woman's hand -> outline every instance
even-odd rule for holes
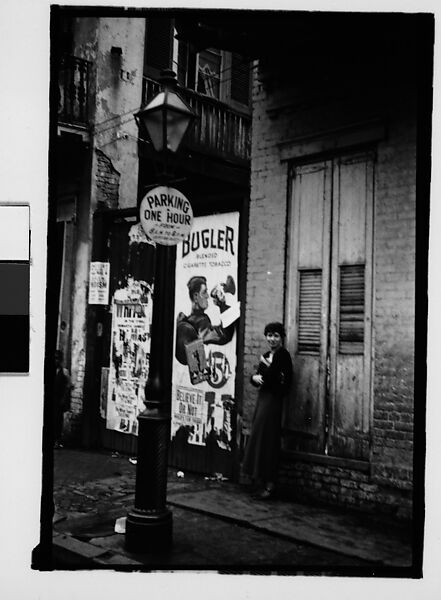
[[[263,378],[261,374],[255,374],[257,375],[253,375],[252,379],[254,383],[255,383],[258,385],[262,385],[263,383]]]

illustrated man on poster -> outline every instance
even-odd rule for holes
[[[224,283],[219,283],[213,287],[210,294],[208,293],[207,280],[205,276],[194,276],[189,279],[187,285],[192,306],[190,315],[186,316],[183,312],[178,314],[177,321],[176,346],[176,358],[183,365],[188,364],[188,345],[198,340],[205,344],[224,345],[231,341],[234,333],[235,321],[239,315],[235,313],[227,319],[223,318],[228,312],[232,303],[230,299],[236,290],[234,279],[229,275]],[[221,324],[214,326],[206,313],[209,303],[210,295],[221,314]],[[193,354],[199,369],[203,367],[203,359],[195,350]]]

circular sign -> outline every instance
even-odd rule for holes
[[[193,213],[191,205],[188,199],[179,191],[174,188],[163,186],[158,186],[147,193],[142,200],[140,207],[140,221],[143,229],[150,239],[157,243],[164,245],[176,245],[189,235],[192,227],[193,219]]]

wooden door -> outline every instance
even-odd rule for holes
[[[325,449],[326,384],[329,308],[330,226],[332,183],[332,167],[327,161],[300,167],[294,171],[290,214],[291,236],[289,252],[288,321],[289,345],[294,361],[294,376],[292,392],[293,401],[288,406],[286,426],[291,434],[287,440],[290,448],[303,451],[321,453]]]
[[[297,167],[293,171],[290,210],[290,231],[288,273],[287,314],[289,345],[294,361],[294,382],[291,397],[287,407],[285,424],[287,429],[286,446],[291,449],[308,452],[356,458],[368,458],[369,437],[371,346],[370,336],[371,319],[373,160],[369,154],[364,153]]]

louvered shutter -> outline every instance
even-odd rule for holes
[[[311,352],[318,353],[320,349],[321,310],[322,269],[313,270],[301,270],[299,273],[299,294],[298,347],[298,352]]]
[[[186,78],[188,67],[188,44],[185,42],[180,40],[178,43],[178,64],[176,69],[177,73],[177,80],[180,85],[185,87],[187,84]]]
[[[338,336],[339,346],[339,352],[348,354],[363,353],[364,349],[365,289],[365,272],[364,265],[346,265],[340,267],[339,304],[339,332]]]
[[[162,70],[171,67],[172,57],[172,23],[170,18],[157,16],[147,18],[146,27],[145,60],[145,75],[155,78],[159,75]]]
[[[177,78],[178,82],[182,87],[186,87],[190,89],[195,89],[197,56],[192,44],[184,40],[178,39],[177,65],[174,64],[173,68],[177,73]]]
[[[236,53],[232,53],[231,74],[231,99],[248,106],[249,104],[250,78],[249,62],[240,55]]]

